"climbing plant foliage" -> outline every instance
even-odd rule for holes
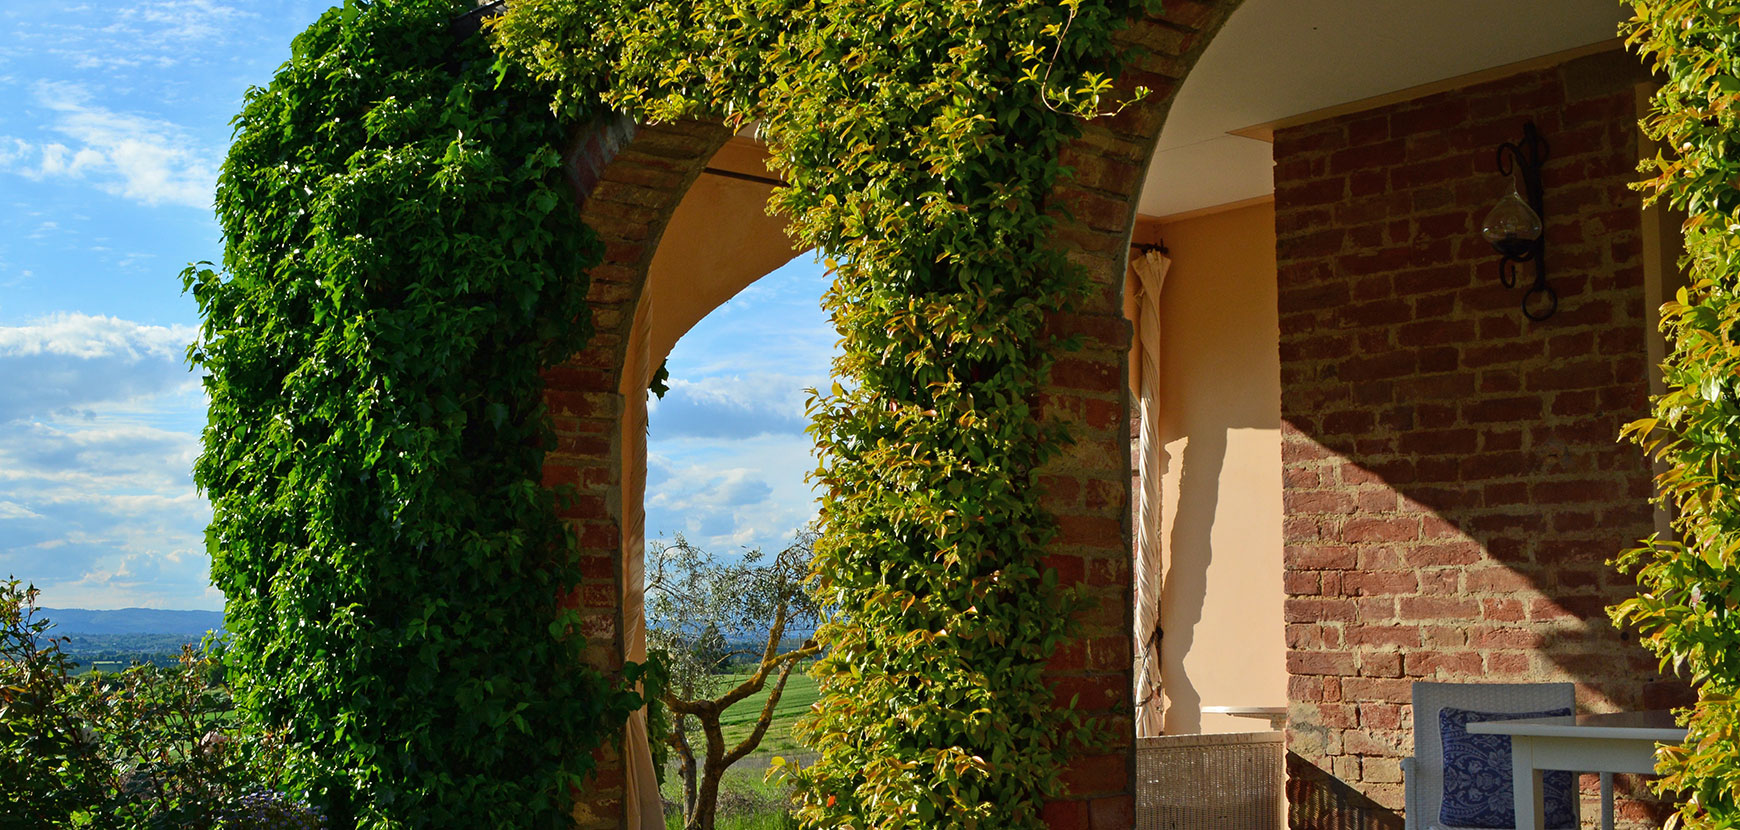
[[[193,266],[183,275],[204,316],[191,360],[205,372],[211,413],[195,475],[215,508],[209,536],[213,582],[226,593],[236,700],[254,719],[284,734],[296,757],[290,774],[344,828],[562,827],[597,746],[615,734],[639,699],[583,664],[576,618],[562,598],[580,579],[551,493],[540,486],[542,460],[550,441],[541,404],[540,371],[580,349],[589,335],[585,273],[600,252],[569,197],[557,150],[571,128],[549,112],[550,95],[456,20],[475,5],[461,0],[399,0],[334,8],[294,41],[293,55],[267,87],[249,91],[218,186],[217,205],[226,244],[222,267]]]
[[[1626,431],[1665,464],[1657,479],[1661,499],[1674,512],[1674,538],[1652,538],[1620,559],[1639,573],[1640,595],[1612,609],[1616,619],[1636,626],[1663,663],[1688,675],[1698,690],[1698,703],[1689,711],[1687,743],[1664,754],[1662,789],[1689,793],[1677,819],[1692,828],[1740,828],[1740,636],[1740,3],[1705,0],[1636,0],[1627,38],[1664,80],[1643,127],[1664,151],[1646,164],[1650,197],[1686,211],[1685,242],[1691,284],[1663,307],[1663,325],[1673,344],[1663,368],[1669,391],[1655,399],[1652,416],[1629,425]]]
[[[569,0],[520,0],[497,27],[506,51],[557,85],[561,112],[597,96],[644,121],[695,116],[756,123],[787,186],[773,198],[801,241],[829,253],[834,282],[824,301],[842,338],[834,388],[811,401],[825,534],[815,550],[815,590],[835,616],[816,634],[829,651],[814,671],[824,694],[799,731],[822,757],[800,773],[803,823],[817,828],[1041,828],[1041,804],[1061,792],[1059,776],[1070,754],[1096,737],[1069,700],[1056,700],[1041,675],[1079,602],[1041,562],[1054,527],[1040,504],[1039,471],[1065,437],[1038,417],[1039,396],[1060,343],[1045,328],[1046,313],[1071,306],[1085,289],[1085,277],[1048,238],[1059,218],[1047,196],[1065,173],[1056,156],[1083,118],[1110,106],[1111,33],[1133,9],[1112,0],[874,0],[870,2],[652,0],[630,6]]]

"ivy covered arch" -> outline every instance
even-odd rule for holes
[[[1044,508],[1064,514],[1071,537],[1040,560],[1077,586],[1084,610],[1079,623],[1042,670],[1042,684],[1063,689],[1103,727],[1093,750],[1061,762],[1071,796],[1011,811],[1059,827],[1095,820],[1097,826],[1117,826],[1131,814],[1129,741],[1129,595],[1128,528],[1119,526],[1127,509],[1126,403],[1120,381],[1127,335],[1121,317],[1124,261],[1138,188],[1171,96],[1186,70],[1237,3],[1180,3],[1120,34],[1120,48],[1136,56],[1119,82],[1126,95],[1143,85],[1153,93],[1129,104],[1118,116],[1080,123],[1081,137],[1059,150],[1059,160],[1076,171],[1073,179],[1058,183],[1046,200],[1078,219],[1063,226],[1056,247],[1084,269],[1091,297],[1075,313],[1052,315],[1047,333],[1084,339],[1086,347],[1066,364],[1072,376],[1044,388],[1045,418],[1069,422],[1078,450],[1042,472],[1046,487],[1057,490]],[[699,175],[723,132],[704,117],[633,128],[615,119],[586,128],[570,156],[570,179],[581,189],[587,224],[620,235],[616,249],[633,262],[606,264],[607,279],[628,278],[628,290],[594,284],[594,311],[636,293],[654,250],[644,240],[661,240],[659,225]],[[628,455],[611,454],[623,464],[599,495],[622,498],[602,516],[588,519],[624,530],[621,562],[606,561],[617,552],[609,546],[586,547],[584,556],[598,556],[597,575],[617,564],[622,586],[634,584],[640,544],[633,478],[638,475],[635,372],[570,380],[617,385],[626,419],[616,431]],[[611,595],[598,590],[587,610],[598,633],[634,631],[636,607],[626,590]],[[594,787],[587,812],[604,820],[620,814],[615,799],[633,796]],[[605,311],[605,319],[627,327],[628,316]],[[575,359],[595,363],[605,357],[583,353]],[[931,784],[918,780],[913,791],[928,790]],[[584,195],[594,181],[601,196]],[[586,462],[552,458],[552,464]],[[655,219],[647,231],[638,223]]]

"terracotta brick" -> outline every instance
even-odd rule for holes
[[[1363,572],[1350,572],[1342,577],[1342,587],[1349,595],[1396,595],[1413,593],[1419,590],[1419,576],[1411,572],[1387,571],[1365,571]]]
[[[1087,711],[1096,711],[1114,708],[1121,702],[1127,700],[1131,687],[1127,674],[1113,673],[1082,676],[1065,676],[1052,678],[1050,682],[1056,698],[1061,701],[1078,700],[1080,708]]]
[[[1355,655],[1343,652],[1326,652],[1292,651],[1287,654],[1287,669],[1290,674],[1309,675],[1317,674],[1326,675],[1353,675],[1358,673],[1358,660]]]
[[[1135,825],[1135,811],[1134,798],[1131,794],[1095,799],[1089,802],[1089,827],[1093,830],[1125,830]]]
[[[1288,598],[1284,604],[1284,617],[1287,622],[1353,621],[1355,612],[1353,604],[1346,600],[1299,598]]]
[[[1365,625],[1349,626],[1345,634],[1348,645],[1355,646],[1397,647],[1406,649],[1418,648],[1423,644],[1419,627],[1402,625],[1373,624]]]
[[[1284,547],[1283,560],[1288,570],[1348,569],[1359,565],[1357,551],[1351,546],[1318,544],[1316,545],[1292,545]]]
[[[1481,675],[1483,667],[1482,654],[1473,651],[1453,652],[1422,651],[1407,654],[1404,660],[1404,670],[1408,676],[1425,679],[1475,679]]]
[[[1379,542],[1401,542],[1419,539],[1419,520],[1412,518],[1391,518],[1357,517],[1346,521],[1337,537],[1342,541],[1350,543]]]
[[[1363,676],[1372,677],[1399,677],[1402,673],[1402,655],[1394,652],[1377,652],[1359,654],[1359,662],[1358,673]]]
[[[1283,588],[1286,594],[1293,596],[1314,596],[1322,594],[1322,579],[1319,573],[1288,570],[1283,575]]]
[[[1127,790],[1130,760],[1123,755],[1099,755],[1076,758],[1063,773],[1062,780],[1072,795],[1088,795],[1111,792],[1115,793]]]
[[[1041,809],[1041,817],[1047,827],[1053,830],[1090,830],[1088,802],[1069,800],[1048,801]]]
[[[1406,597],[1399,601],[1400,618],[1404,620],[1475,620],[1480,612],[1480,604],[1473,599],[1445,597]]]

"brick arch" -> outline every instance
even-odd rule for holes
[[[764,166],[765,151],[719,124],[697,121],[647,126],[614,116],[580,129],[565,156],[566,170],[584,222],[598,234],[604,260],[590,271],[589,300],[595,331],[586,348],[546,374],[545,402],[558,442],[545,461],[545,484],[573,486],[578,496],[561,514],[574,538],[584,577],[570,601],[583,613],[588,662],[610,674],[626,662],[644,660],[643,562],[647,382],[677,339],[706,314],[795,255],[782,220],[765,214],[773,179]],[[598,770],[576,812],[577,827],[619,828],[653,807],[637,808],[632,756],[644,749],[644,729],[631,723],[624,752],[611,747],[598,752]]]
[[[603,261],[591,270],[588,298],[595,331],[586,348],[546,374],[545,404],[557,440],[543,467],[545,486],[571,485],[577,497],[560,514],[571,534],[584,578],[569,599],[583,614],[587,662],[607,672],[617,672],[634,649],[624,620],[624,587],[638,572],[625,573],[624,547],[638,530],[639,505],[632,502],[644,477],[644,446],[625,438],[624,419],[637,402],[622,394],[625,367],[632,362],[635,325],[654,255],[675,210],[709,160],[732,135],[723,125],[693,121],[645,127],[620,116],[597,121],[579,132],[565,156],[567,173],[585,223],[596,232],[603,247]],[[611,830],[625,826],[627,775],[623,754],[609,745],[597,751],[597,769],[574,813],[578,830]]]
[[[621,477],[619,424],[623,407],[620,389],[634,321],[654,252],[678,203],[713,154],[731,135],[722,125],[688,122],[647,127],[619,117],[600,121],[580,133],[565,160],[585,223],[596,231],[604,250],[603,262],[591,270],[588,298],[595,331],[586,348],[546,374],[545,400],[558,442],[544,463],[546,485],[573,484],[580,498],[562,514],[575,536],[587,577],[574,600],[585,613],[589,662],[614,671],[624,660],[619,602],[621,577],[618,558],[622,532],[620,494]]]
[[[1063,700],[1078,696],[1084,709],[1106,721],[1120,740],[1104,753],[1080,758],[1064,775],[1072,795],[1046,806],[1043,817],[1054,828],[1128,828],[1134,823],[1130,620],[1131,595],[1126,360],[1129,332],[1121,314],[1124,268],[1140,185],[1170,102],[1187,71],[1240,0],[1169,0],[1164,13],[1139,21],[1117,37],[1131,57],[1117,84],[1120,91],[1146,85],[1153,93],[1117,117],[1091,121],[1060,156],[1077,173],[1050,197],[1070,215],[1057,236],[1099,289],[1076,313],[1053,315],[1048,325],[1057,335],[1081,335],[1085,348],[1059,362],[1042,404],[1044,414],[1070,422],[1077,442],[1043,471],[1047,506],[1061,528],[1047,564],[1093,599],[1074,641],[1061,647],[1047,675]],[[580,131],[566,156],[568,175],[584,219],[604,244],[604,261],[592,270],[589,297],[596,332],[585,350],[546,374],[546,403],[558,442],[544,464],[546,485],[573,485],[578,498],[564,512],[585,577],[570,599],[583,613],[589,663],[616,672],[634,648],[625,635],[639,624],[625,615],[625,586],[639,579],[640,488],[644,481],[644,402],[638,400],[651,357],[644,317],[649,272],[677,207],[732,133],[720,124],[695,121],[649,126],[612,116]],[[598,768],[574,817],[582,830],[626,827],[625,760],[613,747],[598,751]]]

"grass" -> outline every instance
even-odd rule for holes
[[[721,783],[715,830],[787,830],[796,826],[788,816],[788,797],[784,785],[777,781],[767,781],[762,770],[742,770],[735,767],[727,770]],[[681,796],[681,779],[672,769],[660,791],[668,803],[679,803]],[[666,813],[666,830],[681,830],[682,824],[680,815]]]

